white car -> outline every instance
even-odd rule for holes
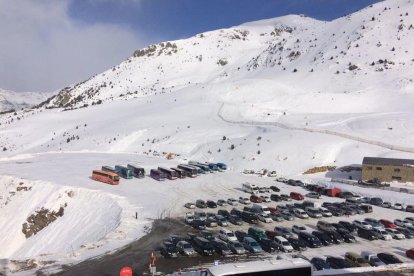
[[[403,204],[399,203],[395,203],[392,207],[393,209],[398,210],[404,210],[404,208]]]
[[[406,238],[405,235],[398,231],[394,229],[390,228],[385,228],[386,231],[391,235],[393,239],[397,239],[398,240],[404,239]]]
[[[398,226],[403,227],[412,227],[413,225],[410,221],[406,220],[397,219],[395,221],[394,219],[394,223]]]
[[[277,172],[275,171],[271,171],[269,172],[268,173],[268,177],[276,177],[277,176]]]
[[[325,217],[332,217],[332,213],[327,209],[323,207],[319,208],[324,218]]]
[[[187,214],[186,212],[185,219],[185,223],[189,224],[193,223],[192,222],[195,218],[194,214],[190,212],[188,212]]]
[[[226,242],[231,241],[237,241],[237,237],[235,235],[233,231],[226,229],[221,229],[219,232],[218,237],[222,240]]]
[[[240,197],[239,198],[239,203],[246,205],[247,205],[251,204],[250,200],[248,199],[250,198]]]
[[[353,223],[356,227],[367,230],[372,230],[372,225],[371,225],[368,223],[364,221],[354,220]]]
[[[308,219],[309,217],[307,213],[303,210],[298,208],[295,208],[293,211],[294,215],[299,218],[304,219]]]
[[[184,206],[189,209],[195,209],[196,207],[195,203],[186,203]]]
[[[265,195],[261,195],[260,198],[261,198],[263,202],[271,202],[271,200],[269,196]]]
[[[302,231],[306,231],[306,227],[297,225],[294,225],[292,228],[292,232],[296,233],[297,234],[298,234]]]
[[[381,239],[386,240],[392,240],[392,236],[384,229],[378,228],[373,228],[372,231],[373,231],[380,235],[381,237]]]
[[[273,219],[266,213],[259,213],[258,216],[258,220],[259,220],[265,223],[272,223],[273,221]]]
[[[238,204],[237,200],[233,198],[229,198],[227,201],[228,204],[232,206],[237,206]]]
[[[274,238],[274,242],[278,245],[281,251],[286,252],[292,252],[294,250],[292,246],[288,241],[288,240],[281,236],[275,236]]]

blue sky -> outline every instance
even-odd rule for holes
[[[91,76],[100,73],[121,62],[131,55],[137,49],[142,48],[150,44],[168,40],[182,39],[206,31],[238,25],[247,22],[290,14],[302,14],[322,20],[331,20],[356,11],[378,1],[374,0],[12,0],[0,0],[0,75],[0,88],[16,91],[54,91],[87,79]]]

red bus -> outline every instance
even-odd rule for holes
[[[93,170],[92,177],[94,180],[106,183],[113,185],[118,185],[119,183],[119,177],[116,173],[99,170]]]

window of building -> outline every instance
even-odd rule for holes
[[[367,166],[366,169],[368,170],[372,170],[372,166]]]
[[[398,168],[394,168],[394,172],[400,172],[400,169]]]
[[[403,179],[401,177],[397,176],[392,176],[392,179],[395,180],[401,181]]]
[[[381,171],[382,169],[382,167],[376,167],[376,171],[377,170]]]

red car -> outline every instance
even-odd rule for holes
[[[410,249],[406,251],[406,256],[409,258],[414,259],[414,248]]]
[[[273,240],[274,240],[274,239],[276,235],[277,234],[273,231],[266,230],[265,233],[268,239]]]
[[[390,228],[396,228],[397,226],[397,225],[390,221],[385,219],[380,219],[379,222],[385,226],[383,227]]]
[[[302,194],[295,192],[291,192],[290,195],[291,198],[297,200],[304,200],[304,196]]]
[[[268,207],[268,208],[272,215],[273,214],[280,214],[281,213],[279,209],[271,207]]]
[[[253,195],[250,197],[250,201],[254,203],[261,203],[263,202],[262,198],[258,197],[260,196]]]

